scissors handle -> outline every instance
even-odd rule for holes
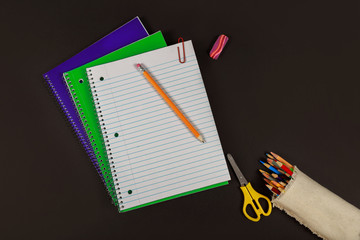
[[[244,195],[244,199],[243,212],[246,217],[250,220],[257,222],[260,220],[260,215],[269,216],[272,210],[272,205],[270,199],[265,196],[255,191],[251,185],[250,181],[246,186],[244,186],[240,187]],[[252,217],[247,213],[246,209],[249,204],[251,205],[254,210],[256,214],[256,218]],[[268,204],[268,208],[267,212],[265,212],[259,202],[260,197],[261,198],[266,200]],[[256,205],[254,203],[255,201]]]

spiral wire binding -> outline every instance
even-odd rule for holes
[[[124,208],[124,204],[122,200],[121,190],[119,186],[118,180],[115,168],[114,160],[113,160],[110,141],[108,140],[109,136],[107,134],[105,123],[103,117],[99,100],[96,90],[96,86],[94,84],[94,80],[92,76],[91,69],[87,69],[87,73],[90,85],[90,90],[92,93],[94,101],[94,106],[96,109],[102,134],[104,138],[105,142],[105,146],[107,154],[109,157],[109,162],[111,171],[113,178],[116,183],[113,185],[115,185],[115,189],[119,203],[119,210],[123,209]]]
[[[97,163],[95,154],[89,146],[87,139],[82,135],[78,127],[76,126],[74,121],[72,117],[68,111],[62,100],[57,92],[48,75],[44,75],[44,77],[53,96],[55,96],[56,100],[60,106],[61,111],[63,112],[71,126],[74,132],[80,141],[80,142],[85,149],[93,164],[95,168],[104,183],[104,179],[101,173],[101,171],[100,167]]]
[[[65,74],[65,79],[68,83],[69,89],[74,99],[74,103],[80,114],[81,121],[82,121],[86,131],[89,135],[90,141],[93,147],[94,147],[94,151],[98,150],[99,145],[97,147],[91,131],[87,122],[88,122],[85,116],[82,108],[77,96],[76,97],[76,92],[71,82],[70,76],[66,72]],[[118,205],[118,201],[117,199],[115,190],[111,175],[109,176],[110,172],[111,174],[110,168],[108,168],[104,162],[106,159],[103,160],[103,157],[99,155],[98,156],[99,152],[95,152],[94,154],[96,158],[100,168],[100,173],[102,169],[102,171],[105,183],[105,185],[109,184],[109,188],[108,191],[115,205]],[[102,129],[98,129],[99,132]],[[95,110],[95,104],[94,106],[93,104],[94,108]],[[107,149],[104,146],[105,150]]]

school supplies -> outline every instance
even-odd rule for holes
[[[214,44],[210,52],[210,57],[216,60],[217,60],[224,48],[229,38],[225,35],[224,34],[220,35]]]
[[[203,138],[193,126],[189,121],[178,108],[171,100],[167,95],[156,82],[150,75],[141,65],[142,64],[137,64],[137,68],[151,84],[164,100],[171,108],[176,114],[180,119],[193,134],[197,139],[203,143],[205,142]]]
[[[266,184],[266,187],[272,192],[277,195],[281,194],[280,193],[280,191],[275,187],[270,184]]]
[[[267,159],[268,163],[277,169],[278,171],[282,172],[282,171],[286,172],[290,176],[292,175],[292,171],[283,164],[280,162],[276,160],[271,159]]]
[[[244,199],[243,212],[246,217],[250,220],[256,222],[260,220],[261,215],[268,216],[269,216],[272,210],[272,206],[270,200],[265,196],[261,194],[260,194],[254,190],[250,182],[247,182],[247,181],[242,173],[238,167],[234,159],[231,154],[227,154],[227,157],[239,181],[241,186],[240,188],[242,191],[244,195]],[[268,208],[266,212],[264,210],[261,205],[259,201],[259,199],[264,199],[266,200],[268,204]],[[256,217],[254,217],[250,216],[247,212],[247,206],[250,205],[253,209],[256,215]]]
[[[287,166],[287,167],[291,169],[292,172],[293,170],[293,165],[292,165],[289,163],[284,159],[275,153],[271,152],[270,153],[269,155],[268,153],[266,154],[267,156],[272,155],[273,157],[273,159],[275,159],[281,162]]]
[[[281,172],[280,171],[269,164],[265,163],[264,162],[260,160],[260,164],[261,163],[266,167],[273,172],[277,174],[281,174]]]
[[[89,138],[87,137],[85,129],[78,115],[73,101],[63,80],[63,73],[73,69],[89,62],[115,50],[149,35],[138,17],[136,17],[111,33],[64,62],[43,75],[57,101],[68,120],[99,174],[108,187],[108,189],[111,189],[111,183],[103,178],[103,174],[100,168],[91,146]]]
[[[266,153],[267,161],[270,164],[266,164],[261,161],[259,161],[270,170],[274,172],[274,171],[278,171],[278,173],[270,173],[259,169],[260,173],[264,176],[264,181],[271,186],[273,187],[268,189],[277,195],[280,194],[277,192],[282,192],[283,190],[286,186],[291,178],[293,171],[292,171],[283,164],[286,163],[292,170],[293,168],[294,167],[285,160],[278,155],[272,152],[270,153]],[[281,159],[282,162],[281,162],[277,159]]]
[[[345,240],[352,240],[359,239],[360,233],[360,210],[324,187],[305,174],[296,166],[292,165],[275,153],[271,152],[270,154],[266,154],[268,158],[275,159],[287,165],[289,169],[293,169],[291,178],[284,188],[280,192],[279,187],[275,187],[268,184],[269,179],[264,179],[267,187],[273,194],[272,202],[274,206],[284,211],[289,215],[293,217],[299,222],[311,230],[315,234],[323,239],[336,240],[340,239]],[[286,178],[285,174],[276,177]]]
[[[87,75],[86,72],[86,68],[121,59],[148,51],[160,48],[165,47],[166,43],[161,32],[158,32],[135,42],[97,59],[63,74],[64,78],[71,94],[77,110],[86,131],[88,138],[91,139],[91,144],[99,164],[105,174],[105,178],[110,182],[112,187],[110,193],[116,206],[118,201],[112,178],[111,170],[106,171],[105,164],[109,164],[106,150],[106,146],[100,129],[101,129],[96,113]]]
[[[215,187],[225,185],[230,178],[213,117],[191,40],[183,43],[186,50],[186,60],[184,64],[179,62],[177,47],[182,47],[182,43],[177,44],[117,61],[93,67],[87,68],[87,72],[93,97],[106,147],[121,212],[130,210]],[[162,88],[166,89],[169,97],[180,106],[185,116],[192,121],[197,129],[201,129],[203,135],[207,141],[203,144],[199,144],[188,130],[179,124],[179,120],[176,114],[165,104],[157,92],[153,90],[149,83],[136,69],[134,63],[142,62]]]

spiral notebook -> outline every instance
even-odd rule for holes
[[[79,115],[87,133],[89,139],[91,139],[92,148],[103,171],[106,179],[112,181],[111,173],[106,170],[102,165],[102,163],[108,163],[108,160],[104,142],[100,129],[99,123],[94,106],[92,95],[90,90],[89,83],[86,72],[86,68],[113,61],[156,49],[167,46],[161,31],[153,34],[136,42],[119,49],[73,70],[64,73],[64,78],[74,101]],[[116,204],[118,203],[115,191],[113,195],[116,200]]]
[[[87,68],[87,72],[103,136],[105,140],[108,155],[119,203],[120,212],[130,210],[185,195],[226,184],[230,178],[208,99],[195,54],[193,46],[191,41],[185,42],[186,62],[182,64],[179,62],[178,47],[183,48],[181,43],[117,61],[93,67]],[[205,139],[207,143],[200,143],[184,125],[142,75],[135,68],[135,63],[142,63],[198,130]]]
[[[100,169],[89,140],[87,137],[86,132],[77,114],[77,111],[72,100],[62,76],[63,72],[71,70],[111,52],[149,35],[138,17],[136,17],[111,33],[85,49],[66,61],[44,74],[43,75],[57,101],[87,153],[102,179],[104,181],[103,175]],[[108,191],[110,186],[106,183],[108,187]]]

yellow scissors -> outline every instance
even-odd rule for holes
[[[244,199],[243,212],[246,217],[250,220],[255,222],[259,222],[261,214],[265,216],[269,216],[272,210],[272,205],[269,199],[265,196],[255,191],[251,185],[251,183],[247,181],[242,173],[238,167],[234,159],[231,154],[227,154],[227,157],[240,183],[240,188],[242,191],[244,195]],[[268,204],[268,209],[266,213],[260,204],[259,201],[261,198],[266,200]],[[251,216],[247,213],[246,209],[248,205],[251,205],[256,215],[256,218]]]

